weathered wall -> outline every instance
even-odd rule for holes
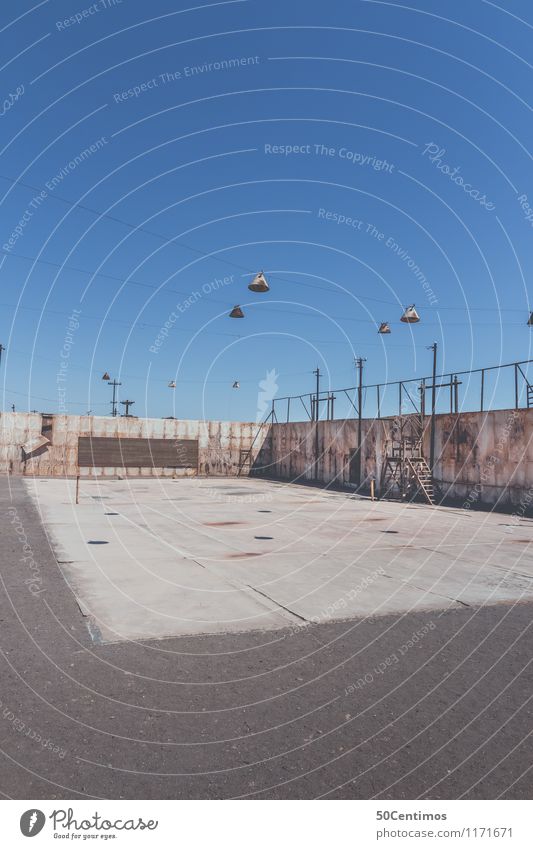
[[[237,475],[244,453],[254,444],[251,453],[255,471],[293,481],[318,479],[325,483],[348,484],[357,480],[355,458],[358,444],[358,424],[356,420],[318,422],[319,450],[318,473],[315,463],[315,424],[307,422],[258,426],[254,423],[72,416],[59,415],[52,418],[51,444],[25,458],[22,445],[41,435],[43,421],[41,414],[3,413],[0,417],[0,473],[73,476],[78,473],[78,436],[105,436],[177,439],[198,439],[199,455],[198,469],[146,468],[142,469],[96,468],[93,473],[104,476]],[[436,455],[435,478],[445,496],[463,502],[508,505],[533,504],[533,409],[440,415],[436,419]],[[392,421],[363,420],[362,478],[366,491],[373,476],[378,487]],[[428,419],[424,442],[424,455],[429,458],[429,423]],[[249,474],[246,465],[241,474]]]
[[[72,416],[60,415],[52,417],[51,444],[25,458],[22,446],[42,434],[42,414],[2,413],[0,417],[0,472],[7,473],[51,476],[78,475],[78,436],[113,436],[127,438],[137,437],[175,439],[198,439],[199,457],[198,469],[146,468],[141,469],[113,467],[95,469],[92,473],[103,476],[135,476],[214,475],[232,476],[238,473],[242,451],[248,451],[255,437],[252,458],[256,458],[268,433],[268,427],[252,423],[129,418],[121,417]],[[82,474],[90,470],[81,469]]]
[[[461,501],[505,506],[522,504],[533,505],[533,410],[522,409],[452,415],[437,415],[436,420],[435,480],[447,498]],[[277,424],[272,427],[272,475],[291,480],[312,480],[317,478],[324,483],[346,484],[356,479],[353,473],[353,457],[358,445],[357,420],[319,422],[318,429],[320,460],[316,468],[315,425],[311,422]],[[362,488],[368,490],[370,478],[374,477],[378,489],[392,420],[363,420],[362,478],[367,484]],[[424,440],[424,455],[429,459],[429,419],[427,419]]]

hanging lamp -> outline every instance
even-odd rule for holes
[[[406,308],[400,320],[405,323],[416,323],[420,321],[420,318],[415,308],[414,303]]]
[[[174,380],[170,380],[168,384],[168,388],[175,389],[176,387],[176,383]]]
[[[240,306],[239,305],[235,305],[233,309],[231,311],[229,315],[230,318],[242,318],[244,317],[244,313]]]
[[[533,312],[531,312],[528,320],[527,323],[528,326],[533,326]]]
[[[232,388],[235,389],[240,389],[240,382],[238,381],[234,381]]]
[[[254,292],[261,293],[267,292],[270,288],[268,283],[264,275],[263,271],[256,274],[252,281],[248,286],[248,289]]]
[[[391,332],[390,326],[388,322],[382,322],[379,327],[378,332],[380,334],[390,334]]]

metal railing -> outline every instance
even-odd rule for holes
[[[413,413],[426,415],[427,393],[435,391],[436,413],[478,412],[512,408],[516,409],[533,407],[533,373],[529,378],[528,371],[533,359],[462,371],[437,374],[434,383],[431,376],[326,390],[273,398],[270,416],[272,422],[283,422],[309,420],[340,420],[350,418],[386,418]]]

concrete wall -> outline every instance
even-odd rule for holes
[[[93,472],[102,476],[148,476],[201,475],[230,476],[238,474],[242,451],[248,451],[253,441],[252,460],[255,472],[295,481],[318,479],[325,483],[347,484],[357,480],[355,459],[358,443],[358,426],[355,420],[318,422],[319,452],[318,473],[315,461],[315,423],[306,422],[258,426],[254,423],[72,416],[52,416],[51,444],[26,457],[21,447],[31,439],[41,436],[42,414],[4,413],[0,416],[0,473],[61,476],[78,474],[77,449],[79,436],[104,436],[199,439],[199,469],[146,468],[142,469],[98,468]],[[462,502],[507,506],[533,503],[533,409],[436,416],[436,457],[435,478],[445,497]],[[370,478],[374,476],[378,489],[392,419],[362,421],[363,447],[361,461],[362,476],[368,492]],[[429,458],[429,423],[428,419],[424,441],[424,455]],[[246,466],[241,474],[249,474]]]
[[[435,478],[446,498],[462,502],[507,506],[518,505],[533,506],[533,410],[521,409],[451,415],[437,415],[436,420],[436,455]],[[271,473],[280,478],[303,481],[318,478],[321,482],[345,484],[356,479],[349,471],[358,445],[357,420],[318,422],[319,458],[317,475],[315,439],[316,433],[314,422],[275,424],[272,429]],[[361,461],[363,478],[367,483],[363,490],[368,491],[370,478],[374,476],[378,490],[392,419],[362,421],[363,448]],[[429,419],[427,419],[424,440],[424,455],[429,459]]]
[[[199,439],[199,469],[146,468],[142,469],[98,468],[91,472],[103,476],[135,476],[214,475],[230,476],[238,473],[242,451],[248,450],[255,438],[252,454],[254,461],[268,435],[268,426],[259,426],[254,423],[152,419],[137,418],[57,415],[52,417],[51,444],[26,457],[21,446],[41,435],[43,418],[41,414],[1,413],[0,418],[0,473],[5,473],[52,476],[78,475],[77,454],[79,436],[103,436],[161,438],[174,439],[178,438]]]

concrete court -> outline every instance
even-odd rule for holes
[[[99,642],[302,627],[307,624],[428,610],[465,607],[533,600],[532,521],[499,514],[389,502],[373,502],[350,494],[256,479],[180,479],[150,480],[140,478],[125,480],[81,480],[79,505],[75,505],[75,480],[29,479],[24,482],[41,516],[59,565],[78,602],[93,640]]]
[[[533,603],[495,603],[473,608],[447,602],[444,609],[324,622],[307,627],[259,630],[98,643],[66,582],[66,563],[59,567],[32,498],[21,477],[0,478],[0,616],[1,628],[0,795],[15,799],[318,799],[531,799],[531,674]],[[398,515],[398,505],[371,505],[361,502],[350,505],[356,510],[380,508],[382,515]],[[486,518],[501,532],[511,520],[504,516],[483,517],[474,516],[475,528]],[[318,492],[304,488],[297,490],[310,507]],[[274,502],[245,503],[246,509],[274,509]],[[249,481],[238,488],[265,492],[264,485]],[[429,511],[419,507],[403,511],[419,519]],[[527,521],[513,532],[518,539],[526,538]],[[74,492],[72,483],[58,485],[66,497]],[[37,483],[44,509],[44,489],[53,483]],[[43,748],[36,734],[55,748]],[[98,502],[85,500],[89,513]],[[181,482],[167,487],[182,493]],[[153,481],[143,489],[155,492]]]

